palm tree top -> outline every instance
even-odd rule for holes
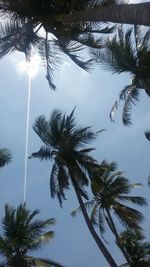
[[[90,174],[91,169],[97,166],[97,161],[89,154],[95,149],[87,147],[88,144],[97,138],[98,132],[93,132],[90,127],[81,127],[76,125],[74,114],[75,109],[68,115],[64,114],[60,111],[55,109],[51,114],[49,121],[43,115],[38,117],[33,126],[33,128],[44,144],[37,153],[32,153],[31,158],[37,158],[41,160],[52,160],[54,164],[52,168],[50,179],[50,183],[51,195],[53,198],[56,194],[58,198],[61,205],[64,198],[65,200],[65,195],[64,190],[69,189],[69,185],[71,180],[70,169],[72,173],[73,172],[81,194],[83,197],[88,198],[85,192],[82,187],[88,185],[89,172]]]
[[[55,157],[59,151],[64,157],[65,155],[71,159],[72,155],[75,156],[72,153],[79,150],[86,145],[92,141],[96,139],[97,135],[98,134],[91,131],[91,127],[77,127],[75,120],[74,113],[75,109],[68,115],[64,114],[59,110],[55,109],[51,114],[50,119],[46,120],[45,116],[42,115],[38,117],[33,126],[34,131],[37,133],[44,143],[46,146],[47,144],[50,152],[51,150],[51,156]],[[89,152],[93,150],[93,148],[92,148],[88,150],[89,151],[84,150],[81,152]]]
[[[141,231],[137,230],[128,230],[130,229],[123,231],[120,235],[120,239],[122,243],[132,262],[133,263],[133,267],[146,267],[150,266],[150,243],[146,241],[145,242],[145,237]]]
[[[18,51],[25,53],[27,61],[28,59],[29,61],[33,51],[39,54],[43,64],[46,68],[46,77],[50,86],[54,91],[56,87],[53,82],[52,72],[62,63],[61,58],[62,54],[66,54],[75,64],[87,71],[91,69],[92,65],[92,60],[88,57],[85,61],[82,57],[81,52],[85,47],[101,48],[103,45],[102,37],[96,37],[95,33],[99,34],[112,33],[115,27],[102,26],[91,23],[67,23],[67,25],[64,23],[56,21],[56,16],[59,14],[71,14],[75,11],[83,10],[86,6],[91,7],[103,1],[81,1],[79,0],[71,1],[66,0],[62,1],[32,0],[33,1],[6,0],[8,1],[0,0],[0,17],[5,20],[0,25],[0,58],[17,50]],[[44,35],[40,33],[41,27],[44,31]]]
[[[105,212],[112,212],[126,228],[140,228],[139,223],[143,220],[143,216],[141,212],[136,209],[132,207],[134,205],[132,204],[142,206],[147,205],[145,198],[137,196],[132,196],[130,191],[134,188],[141,186],[142,185],[138,183],[130,184],[128,179],[124,176],[122,172],[118,171],[118,168],[116,162],[109,163],[105,161],[102,161],[98,168],[96,168],[91,174],[91,187],[93,195],[94,196],[92,200],[85,203],[86,208],[93,208],[91,214],[91,220],[95,225],[99,225],[100,231],[102,235],[105,231],[104,220],[108,221],[111,226],[111,224]],[[75,209],[71,215],[76,215],[80,208]],[[130,203],[132,206],[129,206],[125,203]]]
[[[51,260],[33,257],[28,255],[29,252],[35,251],[41,247],[45,242],[49,242],[54,236],[54,231],[46,231],[46,228],[50,226],[55,224],[55,219],[53,218],[45,220],[35,219],[35,217],[39,214],[39,210],[35,210],[32,212],[26,208],[26,204],[21,204],[16,210],[8,205],[5,206],[5,215],[2,221],[2,229],[3,233],[0,237],[0,253],[4,257],[5,261],[4,266],[15,267],[20,266],[27,267],[38,266],[49,267],[47,266],[61,267],[62,265]]]

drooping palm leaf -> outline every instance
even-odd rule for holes
[[[119,100],[115,101],[110,113],[110,119],[114,122],[114,115],[118,107],[120,100],[124,102],[122,116],[122,120],[125,125],[131,125],[131,116],[132,106],[136,104],[139,98],[140,89],[144,89],[148,96],[150,96],[150,79],[149,75],[150,63],[150,52],[149,50],[150,30],[144,31],[138,26],[134,26],[134,32],[132,27],[125,31],[124,31],[122,26],[118,30],[118,34],[112,38],[108,38],[105,45],[103,50],[92,51],[93,59],[105,69],[114,73],[119,74],[123,72],[127,72],[131,74],[131,83],[124,88],[120,93]]]

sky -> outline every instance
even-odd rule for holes
[[[109,162],[116,161],[121,171],[125,172],[126,177],[132,182],[138,182],[143,183],[142,188],[135,189],[134,194],[144,196],[149,203],[150,188],[147,185],[147,178],[150,172],[150,162],[149,158],[150,150],[150,143],[144,138],[144,131],[150,129],[149,112],[149,99],[142,91],[140,100],[136,107],[133,108],[132,117],[133,126],[127,127],[123,126],[121,119],[121,104],[115,118],[115,123],[110,122],[109,113],[113,104],[117,98],[120,90],[129,82],[130,76],[126,74],[116,75],[103,71],[100,67],[96,67],[90,74],[80,69],[65,57],[64,61],[59,71],[55,72],[55,82],[57,86],[56,92],[51,91],[45,78],[44,68],[40,67],[40,71],[36,77],[32,79],[31,98],[29,133],[29,155],[39,149],[42,144],[38,137],[32,129],[32,125],[37,117],[43,113],[48,119],[50,114],[55,107],[69,114],[76,105],[75,117],[78,124],[84,126],[92,126],[93,130],[107,129],[107,131],[100,134],[97,140],[92,144],[96,149],[93,155],[100,163],[104,159]],[[38,254],[44,257],[48,257],[61,263],[68,267],[100,267],[98,266],[108,267],[107,263],[100,253],[95,243],[92,239],[81,214],[74,218],[70,216],[71,211],[78,206],[77,201],[72,187],[67,194],[67,201],[64,201],[63,208],[60,208],[57,199],[51,199],[49,189],[49,178],[52,164],[29,159],[28,164],[27,187],[27,205],[31,210],[36,209],[40,209],[42,218],[55,217],[57,222],[53,228],[55,231],[55,239],[49,244],[44,247]],[[24,56],[19,53],[7,56],[0,61],[0,97],[1,103],[0,107],[1,137],[1,147],[7,147],[13,152],[13,158],[11,163],[4,168],[0,169],[1,188],[0,215],[0,220],[4,214],[4,205],[7,203],[16,207],[23,201],[24,167],[26,118],[28,87],[28,79],[27,75],[21,73],[18,69],[18,63],[24,61]],[[118,264],[123,263],[123,259],[120,253],[115,246],[113,237],[109,233],[105,235],[109,244],[107,249],[112,253]],[[142,209],[145,216],[143,224],[144,232],[149,241],[150,235],[149,225],[150,221],[149,214],[149,207]]]

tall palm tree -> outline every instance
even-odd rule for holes
[[[62,62],[61,58],[62,54],[67,55],[73,62],[86,71],[91,69],[91,59],[83,60],[81,54],[82,50],[87,46],[95,48],[99,48],[103,47],[103,42],[102,37],[96,37],[95,33],[99,34],[104,33],[111,33],[115,28],[106,26],[103,29],[102,26],[91,23],[68,23],[66,24],[55,20],[55,16],[61,14],[69,14],[75,11],[84,9],[85,5],[93,6],[95,1],[85,0],[77,0],[68,2],[68,0],[60,1],[56,1],[34,0],[30,1],[16,0],[0,0],[0,17],[7,19],[2,22],[0,26],[0,58],[11,52],[17,51],[24,52],[28,61],[32,55],[32,51],[38,52],[46,69],[46,77],[52,90],[54,90],[55,86],[52,80],[52,73]],[[41,29],[43,30],[41,34]]]
[[[2,167],[9,163],[11,160],[12,156],[10,152],[7,148],[0,148],[0,167]]]
[[[83,197],[87,199],[87,195],[84,189],[84,187],[88,185],[89,181],[89,175],[91,171],[97,164],[95,160],[88,154],[94,149],[87,146],[90,142],[96,138],[97,134],[91,131],[90,127],[82,128],[84,127],[77,127],[74,116],[74,109],[68,116],[57,110],[54,110],[51,115],[50,119],[48,120],[43,116],[38,117],[34,124],[33,128],[44,144],[38,152],[32,154],[30,158],[37,158],[41,160],[52,160],[53,164],[50,177],[50,184],[51,196],[53,197],[57,196],[61,206],[63,199],[66,199],[65,195],[65,191],[69,189],[71,183],[74,189],[78,200],[85,220],[90,232],[92,235],[100,250],[109,264],[111,266],[118,267],[107,249],[97,234],[92,225],[88,216],[87,212],[83,203]]]
[[[127,230],[123,232],[122,232],[120,236],[120,240],[121,240],[123,246],[127,253],[130,258],[133,267],[149,267],[150,265],[150,244],[149,242],[145,242],[145,238],[141,231],[137,231]],[[125,266],[126,265],[121,265],[121,267]]]
[[[57,21],[66,23],[73,22],[71,23],[83,22],[87,21],[88,22],[106,22],[121,23],[126,24],[141,25],[150,26],[150,20],[149,16],[150,10],[150,3],[143,2],[143,3],[138,4],[118,3],[121,1],[113,0],[97,0],[96,2],[95,0],[96,6],[92,8],[90,8],[88,4],[83,11],[72,13],[74,14],[64,15],[59,15],[56,17]],[[121,2],[125,2],[127,1],[123,1]]]
[[[39,0],[35,1],[35,0],[30,1],[26,0],[25,1],[21,0],[21,1],[17,0],[10,2],[10,0],[4,1],[6,0],[0,0],[0,9],[4,12],[9,12],[7,7],[11,5],[11,9],[19,15],[24,16],[24,12],[31,17],[45,16],[46,14],[51,20],[52,14],[55,18],[55,21],[58,22],[68,24],[72,23],[87,22],[109,22],[130,24],[139,25],[143,25],[150,26],[150,21],[149,17],[150,5],[149,3],[133,4],[125,4],[123,0],[122,0],[123,4],[117,4],[121,1],[113,0],[69,0],[71,1],[65,0],[62,1],[58,0],[48,2],[45,0]],[[55,13],[52,11],[55,10]]]
[[[150,42],[150,30],[144,31],[139,27],[135,25],[134,30],[130,27],[125,33],[121,26],[118,30],[118,35],[115,35],[112,39],[108,38],[104,49],[98,51],[93,53],[94,58],[105,70],[109,70],[115,73],[119,74],[125,72],[131,73],[131,83],[124,88],[120,93],[119,100],[125,101],[124,104],[122,118],[124,124],[127,125],[131,124],[131,117],[130,119],[132,105],[135,105],[138,100],[139,100],[139,96],[141,89],[144,89],[148,96],[150,96],[150,77],[149,73],[150,65],[150,51],[149,46]],[[118,101],[116,101],[114,105],[110,114],[111,119],[113,120],[114,113],[118,105]]]
[[[126,205],[124,202],[127,202],[141,206],[146,205],[146,200],[142,197],[135,196],[131,196],[130,193],[131,189],[135,187],[140,184],[130,184],[128,180],[125,178],[121,172],[117,170],[117,165],[114,161],[110,164],[106,163],[108,162],[103,161],[97,169],[93,172],[92,177],[92,181],[91,186],[94,197],[92,201],[84,203],[86,208],[92,207],[91,218],[92,223],[99,225],[100,233],[103,235],[105,228],[105,222],[107,223],[110,229],[116,238],[116,242],[130,266],[132,265],[128,256],[121,243],[118,231],[115,223],[113,217],[114,214],[123,225],[128,228],[139,228],[138,224],[143,217],[141,213],[135,209],[132,208]],[[80,207],[73,211],[71,215],[76,215],[79,210],[80,212]]]
[[[31,252],[35,251],[42,246],[43,243],[51,240],[54,236],[54,232],[50,231],[46,232],[45,229],[49,226],[55,224],[55,219],[53,218],[44,221],[34,218],[39,214],[39,210],[30,211],[26,208],[25,204],[24,204],[15,209],[7,205],[5,207],[5,215],[2,221],[3,234],[0,237],[0,253],[4,259],[0,266],[7,267],[31,267],[35,266],[40,267],[40,266],[47,267],[62,267],[62,265],[54,261],[48,259],[32,257],[27,254]]]

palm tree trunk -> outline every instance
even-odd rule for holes
[[[67,23],[88,22],[106,22],[121,23],[128,24],[141,25],[150,26],[150,3],[146,3],[136,4],[124,4],[101,6],[90,9],[88,9],[84,11],[77,12],[73,14],[65,15],[60,15],[56,16],[55,20],[63,23]]]
[[[113,233],[115,236],[117,245],[120,249],[126,260],[130,267],[132,267],[132,262],[130,260],[130,258],[129,258],[120,241],[119,235],[115,226],[114,222],[110,213],[109,209],[106,209],[107,214],[111,224],[111,227],[109,224],[107,220],[107,223],[110,229]]]
[[[81,208],[81,210],[87,225],[90,232],[98,246],[101,252],[111,267],[118,267],[118,266],[115,262],[111,255],[97,234],[90,220],[85,207],[78,188],[78,185],[75,178],[74,179],[74,175],[70,167],[68,167],[69,173],[72,180],[72,181],[75,191],[79,204]]]

